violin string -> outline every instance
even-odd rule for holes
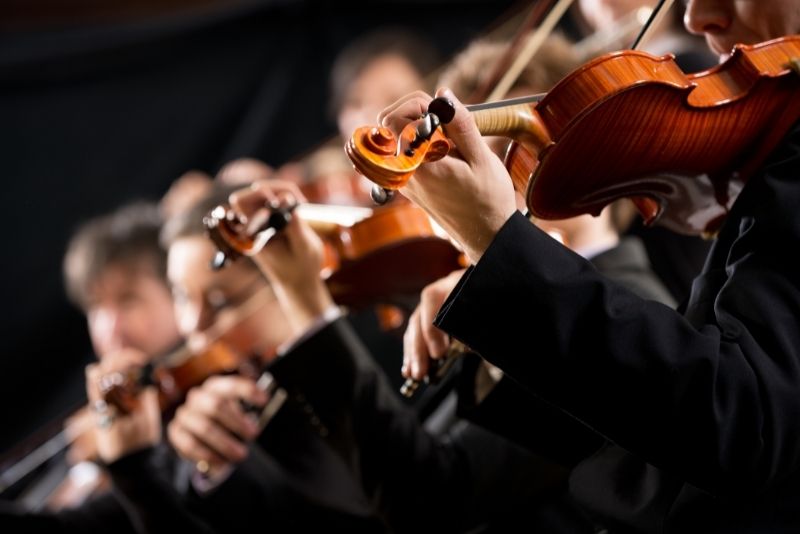
[[[642,26],[646,23],[653,11],[651,7],[642,7],[633,10],[610,26],[606,26],[577,42],[573,47],[581,62],[585,62],[603,52],[622,46],[622,42],[641,31]]]
[[[523,21],[506,51],[501,59],[496,64],[492,72],[469,97],[469,101],[476,102],[481,102],[486,101],[492,90],[501,80],[524,45],[531,31],[536,27],[540,26],[547,14],[552,8],[557,0],[541,0],[534,3],[533,7]]]
[[[630,48],[631,50],[635,50],[644,45],[652,34],[659,26],[661,21],[668,11],[674,2],[674,0],[659,0],[659,2],[651,13],[647,21],[638,35]]]
[[[487,98],[489,100],[500,98],[506,95],[532,58],[544,43],[564,14],[575,0],[559,0],[557,4],[553,7],[534,33],[530,35],[522,50],[517,56],[512,64]]]
[[[473,104],[465,106],[467,110],[471,112],[497,108],[506,107],[514,105],[523,104],[534,103],[538,102],[545,97],[548,93],[538,93],[538,94],[515,98],[477,104]]]

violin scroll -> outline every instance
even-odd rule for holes
[[[268,205],[269,215],[263,223],[253,232],[249,231],[246,224],[227,206],[221,205],[212,210],[203,220],[209,237],[218,249],[210,265],[213,270],[219,270],[230,262],[234,261],[243,255],[251,256],[258,253],[269,241],[276,234],[285,228],[291,220],[296,204],[285,206]]]
[[[451,121],[455,113],[455,108],[449,100],[440,97],[431,101],[425,114],[416,121],[410,123],[403,129],[398,139],[388,128],[367,126],[357,129],[344,148],[358,172],[368,177],[383,189],[394,190],[403,187],[421,164],[436,161],[447,155],[452,147],[451,143],[438,127]],[[372,198],[382,199],[380,192]]]
[[[152,366],[141,368],[133,367],[126,370],[109,373],[101,376],[99,380],[98,386],[102,400],[109,406],[113,406],[118,412],[125,415],[132,413],[138,406],[138,401],[137,397],[143,387],[148,383],[153,383],[149,379],[152,372]]]

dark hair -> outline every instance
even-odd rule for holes
[[[66,292],[71,301],[85,310],[88,305],[90,286],[109,266],[118,266],[134,269],[146,266],[152,273],[166,284],[166,256],[159,243],[159,236],[162,220],[157,204],[141,201],[126,205],[109,214],[89,220],[79,227],[69,242],[63,263],[63,270]]]
[[[349,86],[371,62],[381,56],[394,54],[406,59],[417,71],[423,77],[430,73],[439,66],[439,53],[429,40],[408,29],[396,27],[389,27],[376,30],[361,36],[346,46],[338,55],[333,65],[330,80],[331,95],[330,110],[332,116],[337,115],[343,104]]]

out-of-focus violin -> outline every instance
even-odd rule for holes
[[[102,375],[99,385],[104,401],[124,414],[132,412],[137,407],[137,397],[143,388],[152,385],[158,388],[160,405],[165,409],[179,402],[190,388],[199,384],[212,375],[236,370],[247,358],[224,342],[218,341],[195,355],[183,347],[168,360],[179,360],[179,363],[170,364],[163,362],[137,367],[132,367],[125,371],[114,372]]]
[[[256,255],[269,240],[284,228],[293,215],[301,216],[321,236],[325,245],[325,259],[321,274],[337,303],[354,307],[363,307],[381,303],[404,303],[404,299],[414,299],[426,285],[462,266],[461,254],[448,240],[438,235],[428,216],[420,209],[408,203],[398,203],[373,209],[307,204],[271,207],[269,219],[256,231],[248,236],[243,225],[227,206],[218,206],[204,220],[211,238],[219,249],[213,266],[218,268],[241,255]]]
[[[463,266],[463,257],[450,242],[437,234],[430,220],[422,210],[408,203],[396,203],[371,209],[304,204],[285,206],[271,206],[269,217],[257,231],[248,235],[242,223],[226,205],[215,208],[204,221],[210,236],[219,250],[211,266],[220,269],[226,262],[244,255],[256,255],[267,242],[287,225],[295,212],[305,219],[323,238],[326,248],[325,259],[322,274],[336,303],[356,307],[362,307],[383,303],[393,303],[409,309],[415,305],[419,293],[425,286]],[[431,380],[435,382],[443,377],[455,359],[451,358],[432,362]],[[421,385],[419,381],[408,378],[401,389],[403,396],[411,397]],[[347,215],[348,221],[342,220],[342,215]]]
[[[255,377],[263,367],[264,361],[269,361],[275,354],[274,348],[266,348],[262,354],[255,354],[252,348],[258,344],[247,328],[241,328],[245,321],[261,308],[266,300],[262,291],[257,291],[235,310],[235,317],[231,322],[224,324],[217,323],[206,331],[206,337],[211,340],[205,347],[195,350],[186,345],[167,355],[161,357],[142,367],[134,366],[122,371],[102,375],[98,384],[103,401],[125,414],[132,412],[138,406],[138,395],[144,387],[155,386],[159,393],[159,400],[162,410],[168,410],[181,402],[188,390],[214,375],[233,371],[248,372]]]
[[[517,190],[524,195],[531,214],[542,219],[562,219],[588,213],[597,215],[608,203],[623,197],[631,197],[647,224],[655,222],[686,233],[716,232],[740,190],[800,117],[800,78],[797,74],[800,57],[800,36],[789,36],[754,45],[736,45],[730,57],[717,67],[695,74],[683,74],[671,55],[660,57],[637,51],[625,51],[602,55],[571,73],[546,94],[469,107],[482,135],[508,136],[514,140],[504,160]],[[360,127],[346,144],[346,151],[356,169],[384,189],[401,188],[421,164],[443,158],[453,146],[438,126],[451,120],[454,112],[448,102],[435,98],[424,117],[406,126],[397,139],[386,127]]]
[[[216,325],[207,333],[213,341],[203,349],[196,351],[184,346],[142,367],[133,367],[101,376],[98,386],[104,403],[123,414],[132,412],[138,406],[138,395],[144,387],[153,385],[158,389],[161,408],[165,411],[172,409],[182,400],[190,388],[199,384],[212,375],[236,371],[259,370],[262,366],[258,360],[269,359],[274,352],[267,351],[256,357],[251,349],[255,341],[238,325],[260,307],[264,296],[259,291],[237,309],[236,320],[228,325]],[[73,465],[98,459],[94,432],[97,427],[97,415],[92,408],[84,406],[66,419],[63,429],[31,450],[27,445],[25,455],[14,454],[15,461],[0,462],[0,493],[15,487],[30,476],[42,465],[69,447],[68,460]],[[68,479],[62,482],[47,499],[46,505],[52,509],[78,504],[109,480],[100,473],[93,479],[86,477],[77,486]],[[266,384],[266,388],[271,394],[274,384]]]

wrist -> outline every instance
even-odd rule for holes
[[[472,264],[477,264],[496,236],[512,215],[517,211],[516,208],[511,208],[482,218],[482,224],[472,228],[470,233],[463,243],[464,251]]]
[[[301,289],[286,287],[276,287],[275,291],[289,322],[297,336],[301,335],[311,327],[334,303],[329,291],[321,279],[317,279]]]

